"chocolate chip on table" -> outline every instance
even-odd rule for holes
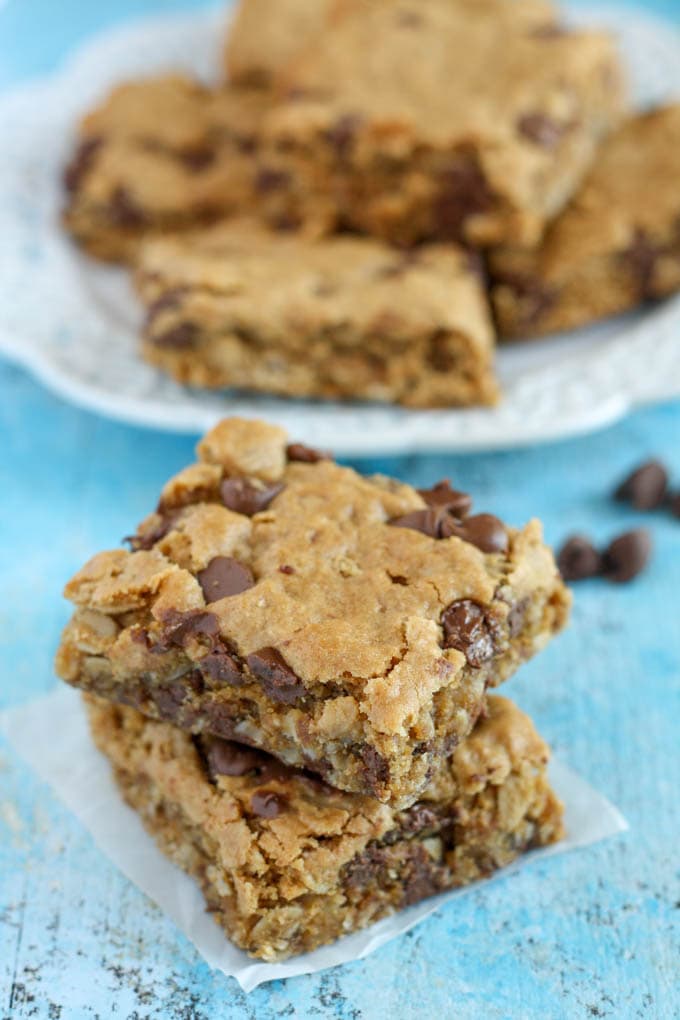
[[[293,704],[306,694],[306,688],[300,679],[287,663],[279,651],[272,647],[264,647],[247,656],[246,661],[251,671],[262,683],[267,693],[272,700],[286,704]]]
[[[210,776],[213,781],[220,775],[239,777],[259,769],[264,757],[257,751],[234,742],[210,735],[205,735],[198,739]]]
[[[255,583],[253,575],[249,568],[234,558],[222,556],[213,557],[204,570],[198,572],[197,577],[207,603],[211,603],[226,597],[237,595],[251,588]]]
[[[288,460],[292,462],[315,463],[325,460],[333,460],[333,455],[329,452],[316,449],[300,443],[294,443],[287,446],[286,451]]]
[[[602,559],[600,554],[590,541],[583,535],[574,535],[567,539],[559,551],[557,557],[557,564],[563,579],[567,581],[580,580],[600,575],[602,567]]]
[[[665,468],[659,461],[649,460],[639,466],[619,484],[615,491],[614,495],[617,500],[631,503],[637,510],[649,510],[660,506],[665,500],[668,489],[668,474]]]
[[[508,534],[502,522],[492,514],[479,514],[466,518],[461,524],[444,525],[444,537],[456,536],[472,544],[485,553],[503,553],[507,552],[509,544]]]
[[[266,790],[262,790],[254,793],[251,798],[251,809],[254,814],[265,819],[272,819],[276,817],[285,809],[287,802],[285,797],[273,791]]]
[[[237,513],[252,516],[266,509],[272,501],[285,487],[281,484],[260,487],[245,478],[225,478],[220,485],[220,493],[224,506]]]
[[[621,535],[614,539],[604,551],[602,556],[603,564],[603,574],[608,580],[618,583],[625,583],[636,577],[645,567],[651,554],[652,544],[649,532],[644,529],[635,529]]]
[[[451,487],[449,479],[443,479],[428,489],[417,489],[418,493],[430,507],[442,507],[458,517],[463,517],[468,514],[472,506],[472,498],[466,493],[456,490]]]
[[[441,619],[444,635],[444,648],[453,648],[464,653],[470,666],[477,668],[494,656],[496,651],[493,634],[484,610],[472,600],[460,600],[451,604],[443,611]]]

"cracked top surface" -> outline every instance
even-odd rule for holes
[[[259,341],[283,336],[289,345],[303,346],[310,334],[316,338],[320,330],[333,330],[339,347],[357,342],[357,336],[371,335],[408,341],[430,336],[436,330],[461,333],[490,358],[493,347],[493,332],[478,270],[469,254],[452,244],[427,245],[414,254],[400,252],[372,239],[343,237],[317,240],[269,232],[248,220],[234,221],[187,238],[152,240],[142,247],[138,261],[137,283],[144,299],[152,305],[154,334],[160,335],[177,321],[176,306],[182,305],[180,315],[192,314],[207,330],[224,328],[224,322],[256,331]]]
[[[322,891],[367,843],[395,829],[413,833],[429,818],[419,807],[400,812],[367,796],[343,793],[301,771],[288,768],[265,753],[211,737],[194,742],[190,736],[169,725],[147,720],[137,712],[87,697],[95,742],[130,776],[140,773],[155,782],[165,797],[182,808],[189,821],[213,841],[217,863],[226,870],[249,873],[263,881],[274,881],[283,895],[292,898],[308,891]],[[548,748],[536,732],[529,718],[504,697],[489,697],[487,715],[450,759],[440,762],[420,802],[453,813],[454,801],[476,795],[487,786],[501,787],[514,771],[542,772],[549,758]],[[500,806],[499,826],[512,827],[527,805],[508,801]]]
[[[288,445],[284,430],[255,420],[225,419],[198,444],[199,460],[165,485],[157,513],[146,519],[132,543],[136,551],[115,550],[97,555],[66,585],[66,596],[94,618],[106,617],[102,641],[111,662],[142,673],[157,669],[158,653],[178,644],[197,664],[211,652],[223,665],[234,652],[261,679],[270,698],[289,703],[308,692],[327,702],[317,725],[329,738],[353,733],[359,715],[375,732],[404,737],[438,689],[458,682],[466,663],[480,664],[494,654],[494,628],[509,617],[513,607],[502,596],[507,589],[515,597],[557,584],[556,568],[535,521],[519,532],[486,515],[467,516],[469,505],[445,485],[422,494],[407,485],[381,477],[363,477],[298,444]],[[484,621],[492,604],[494,623]]]

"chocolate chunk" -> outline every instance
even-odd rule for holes
[[[567,581],[575,581],[593,577],[601,573],[602,561],[600,554],[593,545],[585,536],[575,535],[567,539],[559,551],[557,557],[557,564],[563,579]]]
[[[273,791],[266,790],[262,790],[254,793],[251,798],[251,809],[254,814],[265,819],[272,819],[276,817],[285,809],[287,802],[285,797]]]
[[[449,479],[444,479],[429,489],[421,489],[417,490],[421,496],[430,507],[441,507],[458,517],[463,517],[468,514],[472,506],[472,498],[466,493],[452,489]]]
[[[160,520],[148,530],[140,532],[131,536],[127,536],[122,540],[128,543],[133,551],[148,551],[159,541],[166,536],[173,527],[179,515],[178,511],[160,512]]]
[[[124,228],[138,228],[146,224],[147,218],[142,208],[136,203],[128,189],[122,186],[117,186],[113,192],[108,209],[109,219],[117,225]]]
[[[316,449],[300,443],[294,443],[288,445],[286,449],[287,459],[292,462],[313,463],[325,460],[333,460],[333,454],[329,452]]]
[[[524,597],[516,602],[510,609],[507,619],[507,625],[510,636],[514,638],[520,633],[523,628],[530,602],[529,597]]]
[[[643,529],[637,529],[622,534],[612,541],[603,553],[603,574],[608,580],[618,583],[625,583],[636,577],[645,567],[650,557],[652,545],[649,533]]]
[[[333,148],[340,159],[345,158],[348,154],[355,141],[357,133],[363,122],[363,118],[356,114],[349,113],[340,117],[326,132],[326,138]]]
[[[400,827],[404,833],[419,833],[426,829],[433,829],[439,822],[439,818],[436,812],[426,804],[418,803],[406,811],[400,819]]]
[[[261,167],[258,171],[255,178],[255,190],[260,194],[265,194],[280,190],[289,185],[290,181],[290,175],[287,171],[266,167]]]
[[[346,865],[345,874],[345,884],[350,890],[361,889],[368,885],[373,883],[386,868],[390,847],[369,846],[365,850],[358,854]]]
[[[638,466],[617,488],[614,494],[615,498],[620,501],[630,502],[636,509],[643,510],[653,509],[661,505],[665,500],[668,487],[668,474],[664,466],[656,460],[650,460]]]
[[[279,566],[278,571],[286,575],[292,575],[296,573],[295,568],[288,564],[284,564]]]
[[[405,874],[402,879],[403,891],[402,905],[407,906],[421,901],[435,894],[444,888],[444,874],[442,868],[436,865],[423,845],[417,843],[408,847],[407,864]]]
[[[202,679],[200,673],[193,669],[190,673],[171,681],[154,686],[150,691],[151,697],[159,712],[160,718],[176,722],[184,703],[190,692],[200,694],[203,689]]]
[[[476,161],[472,157],[453,162],[440,176],[438,189],[433,206],[434,229],[437,236],[447,238],[460,238],[466,219],[487,211],[493,207],[494,199],[481,169]]]
[[[177,287],[167,289],[160,296],[148,306],[147,311],[145,328],[149,328],[153,321],[164,311],[169,310],[173,310],[180,306],[182,299],[188,292],[188,287]]]
[[[464,653],[470,666],[477,668],[494,657],[496,651],[494,638],[490,624],[482,607],[471,600],[459,600],[449,605],[442,613],[441,621],[444,632],[444,647],[458,650]]]
[[[389,763],[372,745],[365,743],[360,746],[360,754],[363,764],[363,773],[368,786],[374,794],[379,795],[389,781],[390,777]]]
[[[64,170],[63,181],[66,192],[73,194],[78,189],[82,181],[89,172],[94,163],[96,154],[102,146],[102,140],[99,136],[83,139],[79,144],[73,157]]]
[[[272,647],[265,647],[247,656],[246,661],[251,671],[262,683],[269,697],[274,701],[285,704],[294,704],[307,693],[304,685],[296,673],[292,670],[278,650]]]
[[[251,588],[255,583],[253,575],[249,568],[234,558],[223,556],[217,556],[212,559],[203,571],[198,572],[197,577],[207,603],[215,602],[223,598],[236,595]]]
[[[206,764],[210,777],[214,782],[219,774],[234,777],[240,777],[252,772],[256,772],[262,766],[263,756],[257,751],[234,742],[211,735],[204,735],[197,739]]]
[[[554,149],[570,126],[538,111],[526,114],[519,118],[517,125],[520,134],[536,145],[546,149]]]
[[[623,259],[633,277],[640,300],[648,300],[654,296],[652,283],[657,260],[660,253],[659,249],[651,243],[648,236],[644,230],[639,228],[635,230],[630,246],[622,254]]]
[[[164,643],[155,646],[153,651],[166,651],[171,644],[182,647],[189,638],[203,636],[213,638],[219,634],[219,621],[213,613],[201,610],[178,611],[169,609],[163,616],[163,625]]]
[[[225,507],[237,513],[252,516],[266,509],[272,501],[285,487],[281,484],[266,486],[258,486],[246,478],[237,477],[224,479],[220,486],[220,494]]]
[[[224,646],[222,642],[217,642],[215,647],[205,656],[200,661],[200,668],[202,672],[221,685],[238,686],[242,685],[245,681],[240,662],[235,655]]]
[[[187,350],[193,348],[196,344],[200,335],[200,328],[194,323],[187,321],[183,321],[163,332],[150,336],[149,339],[154,346],[173,350]]]
[[[479,514],[467,518],[460,524],[446,522],[443,528],[444,537],[456,536],[472,544],[485,553],[504,553],[508,551],[509,541],[506,529],[502,522],[496,517],[490,514]]]
[[[426,509],[416,510],[396,518],[391,519],[388,524],[395,527],[406,528],[418,531],[432,538],[438,539],[444,537],[443,530],[449,523],[449,514],[445,507],[432,506]],[[451,525],[455,523],[451,518]]]
[[[216,154],[214,148],[205,145],[184,149],[179,153],[179,157],[182,163],[190,170],[194,172],[199,172],[211,165],[215,162]]]

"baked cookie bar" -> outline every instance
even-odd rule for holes
[[[505,247],[492,254],[490,265],[494,282],[492,296],[499,329],[503,337],[528,337],[578,327],[604,317],[627,311],[648,300],[664,297],[680,289],[680,103],[632,117],[604,143],[580,192],[549,229],[542,244],[531,252]]]
[[[570,600],[535,520],[519,531],[486,514],[470,514],[470,499],[444,482],[424,492],[381,476],[365,477],[298,443],[289,444],[283,429],[257,421],[225,419],[198,444],[199,460],[164,486],[157,511],[145,520],[131,541],[132,551],[116,550],[97,554],[66,586],[65,595],[77,606],[57,656],[58,675],[72,684],[197,733],[210,733],[265,749],[287,763],[316,771],[333,786],[403,806],[416,800],[437,765],[472,728],[483,707],[486,686],[500,683],[549,640],[565,621]]]
[[[76,240],[92,254],[105,260],[132,261],[141,237],[213,221],[251,201],[253,182],[252,150],[255,128],[265,100],[254,92],[232,89],[211,90],[187,76],[170,75],[134,81],[120,86],[82,120],[75,152],[63,175],[68,200],[63,215],[65,225]]]
[[[513,3],[496,0],[338,0],[328,29],[278,77],[280,101],[262,118],[259,162],[269,170],[272,186],[258,202],[270,216],[304,220],[316,228],[347,227],[403,244],[422,239],[462,238],[482,247],[506,241],[536,243],[547,220],[555,216],[571,197],[591,161],[598,141],[621,118],[624,91],[618,57],[608,36],[594,31],[568,31],[557,24],[553,7],[543,2]]]
[[[200,882],[210,911],[232,941],[252,955],[271,961],[310,951],[429,896],[485,877],[529,849],[554,842],[562,836],[562,807],[549,786],[546,774],[548,750],[525,715],[504,698],[490,697],[487,715],[448,761],[440,761],[420,802],[401,812],[371,798],[338,792],[309,773],[289,768],[264,753],[216,737],[192,737],[167,724],[150,721],[134,710],[91,697],[87,699],[93,740],[112,764],[119,788],[168,857]]]
[[[224,64],[230,83],[256,88],[269,88],[289,62],[309,45],[326,25],[330,14],[337,4],[337,0],[241,0],[229,25],[224,51]]]
[[[344,236],[318,240],[260,229],[251,223],[233,221],[199,234],[149,242],[139,250],[137,285],[148,310],[143,343],[143,356],[184,384],[213,387],[238,387],[299,397],[392,401],[419,407],[493,403],[498,395],[493,366],[495,342],[482,278],[474,256],[452,245],[430,245],[405,254],[372,239]]]

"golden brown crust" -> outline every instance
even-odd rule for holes
[[[367,797],[343,794],[308,776],[283,767],[263,754],[225,742],[202,743],[170,726],[150,721],[134,710],[87,697],[90,724],[96,744],[110,760],[123,793],[171,859],[200,880],[212,911],[231,939],[253,955],[272,960],[311,949],[364,926],[402,906],[439,891],[469,883],[506,864],[526,848],[550,843],[562,836],[561,806],[548,786],[545,771],[549,751],[526,717],[503,698],[489,698],[488,715],[449,761],[439,765],[422,800],[409,811],[398,812]]]

